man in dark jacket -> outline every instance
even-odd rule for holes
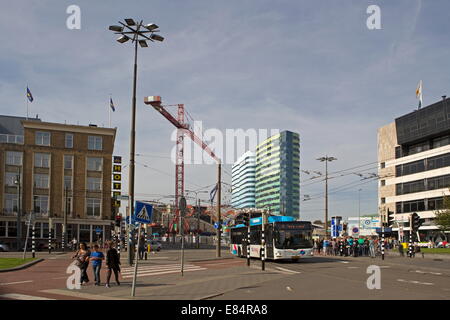
[[[107,274],[107,278],[106,287],[109,288],[110,286],[110,280],[112,272],[113,270],[115,277],[115,278],[117,285],[120,285],[119,279],[120,265],[120,259],[116,249],[115,250],[114,245],[112,241],[111,240],[108,244],[109,248],[106,254],[106,265],[108,269]]]

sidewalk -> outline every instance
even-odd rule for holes
[[[240,265],[227,268],[214,268],[193,272],[186,273],[182,277],[180,273],[161,276],[147,277],[137,277],[136,294],[134,299],[169,300],[200,300],[212,298],[227,293],[237,290],[244,290],[250,288],[256,288],[266,281],[276,280],[284,277],[288,275],[272,270],[261,271],[259,267],[254,266],[250,268],[246,266],[244,260]],[[105,288],[104,284],[101,286],[82,286],[80,290],[59,289],[55,290],[45,290],[44,292],[82,298],[101,300],[118,299],[133,299],[131,296],[131,279],[122,280],[120,287],[111,282],[111,288]],[[152,265],[151,260],[140,262],[140,265]]]

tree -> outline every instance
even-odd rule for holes
[[[443,208],[436,211],[435,214],[436,216],[435,223],[444,234],[444,236],[446,231],[450,231],[450,196],[444,196],[443,203]]]

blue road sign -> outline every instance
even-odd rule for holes
[[[95,230],[97,234],[99,234],[103,231],[102,230],[101,228],[96,228],[96,230]]]
[[[147,224],[151,222],[153,207],[151,204],[149,204],[142,202],[136,201],[134,216],[134,220],[137,222]]]
[[[218,222],[215,222],[214,224],[214,228],[217,229],[218,229],[219,225]]]

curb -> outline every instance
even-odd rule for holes
[[[8,272],[21,270],[27,268],[44,260],[45,259],[41,258],[22,265],[21,265],[17,267],[5,269],[0,269],[0,273],[3,272]]]

